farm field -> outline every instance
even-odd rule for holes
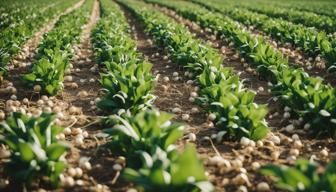
[[[301,192],[336,191],[336,15],[336,2],[331,0],[314,1],[310,0],[169,0],[16,0],[8,1],[0,0],[0,191],[85,191],[150,192],[155,191],[170,192],[255,191],[259,192],[284,191]]]

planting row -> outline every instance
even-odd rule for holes
[[[70,1],[63,1],[52,6],[48,6],[42,1],[34,1],[37,5],[30,3],[25,7],[21,9],[18,7],[13,7],[9,13],[3,13],[1,17],[2,17],[0,36],[0,76],[7,72],[7,66],[15,54],[19,53],[23,44],[40,28],[56,15],[61,13],[67,8],[73,4],[74,4],[75,0]]]
[[[306,27],[300,24],[294,24],[290,22],[280,19],[275,19],[271,18],[266,15],[256,13],[243,8],[235,8],[221,4],[215,4],[197,0],[193,1],[201,4],[205,6],[211,10],[217,11],[226,15],[248,26],[254,26],[268,35],[277,40],[281,43],[289,43],[295,47],[300,49],[307,54],[313,57],[319,56],[325,59],[327,69],[330,67],[335,70],[336,58],[336,40],[328,35],[324,32],[319,32],[314,29]]]
[[[266,40],[260,36],[254,36],[244,30],[236,23],[226,17],[215,13],[211,13],[206,9],[191,3],[178,1],[170,2],[155,0],[150,0],[150,2],[155,2],[173,9],[186,18],[196,22],[204,28],[209,28],[219,37],[232,43],[243,57],[258,71],[260,76],[269,81],[271,90],[274,96],[279,98],[284,106],[286,106],[286,119],[291,113],[293,118],[299,118],[298,124],[304,125],[305,129],[317,134],[318,135],[327,135],[335,138],[336,123],[335,119],[336,115],[336,107],[334,103],[336,102],[335,90],[329,85],[323,84],[321,78],[315,78],[311,77],[301,69],[296,69],[288,66],[288,59],[284,57],[281,53],[268,44]]]
[[[255,7],[246,7],[249,9],[253,11],[273,17],[282,18],[287,20],[298,24],[302,24],[309,27],[314,27],[320,30],[322,30],[328,33],[332,33],[336,32],[336,23],[335,19],[330,17],[316,14],[311,12],[301,11],[294,10],[276,7],[270,6],[257,6]]]
[[[34,91],[44,93],[51,95],[56,95],[59,90],[63,87],[64,74],[69,67],[69,61],[73,55],[73,51],[72,46],[79,41],[79,37],[82,31],[82,26],[86,24],[89,20],[93,4],[93,0],[86,0],[82,7],[66,15],[60,17],[53,29],[43,36],[43,38],[38,47],[37,53],[35,57],[35,62],[31,66],[29,73],[22,76],[23,81],[30,87],[34,87]]]
[[[201,161],[197,158],[195,149],[191,146],[187,146],[181,154],[175,146],[176,141],[183,136],[183,126],[175,123],[171,123],[172,115],[159,111],[152,106],[153,101],[155,98],[152,94],[156,79],[150,72],[153,65],[143,60],[143,56],[136,51],[136,44],[131,38],[129,27],[125,18],[117,5],[108,0],[101,0],[102,14],[101,19],[92,33],[92,41],[97,59],[104,71],[101,75],[101,83],[106,92],[102,99],[98,103],[97,105],[107,116],[103,119],[104,125],[112,127],[104,131],[109,135],[109,142],[104,146],[114,154],[126,157],[126,167],[123,171],[122,174],[125,179],[136,184],[141,191],[211,191],[213,187],[207,180]]]
[[[304,11],[312,12],[317,14],[322,15],[328,16],[334,18],[335,18],[336,9],[335,8],[335,2],[333,1],[324,1],[326,2],[318,1],[312,1],[308,3],[306,2],[308,1],[296,2],[293,1],[287,4],[283,4],[279,2],[277,2],[277,5],[285,8],[290,9]]]
[[[246,5],[249,7],[271,6],[280,8],[281,10],[282,8],[292,11],[301,11],[313,13],[320,15],[323,15],[328,16],[332,18],[335,18],[336,8],[335,10],[335,5],[336,5],[334,1],[282,1],[278,1],[256,0],[252,0],[248,1],[244,0],[232,1],[226,1],[216,0],[216,2],[233,4],[237,6]]]

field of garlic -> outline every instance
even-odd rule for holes
[[[24,6],[22,0],[14,0],[13,5],[0,0],[0,117],[0,191],[175,191],[241,191],[335,191],[336,125],[336,94],[333,74],[336,60],[336,41],[333,34],[336,25],[331,14],[334,1],[324,0],[320,3],[286,0],[282,4],[275,1],[258,0],[233,2],[228,0],[169,0],[58,0],[52,3],[42,0],[28,0]],[[325,9],[325,13],[321,13],[317,7]]]

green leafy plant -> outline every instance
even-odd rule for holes
[[[154,88],[156,79],[149,73],[153,65],[145,61],[144,61],[141,54],[136,50],[136,43],[131,37],[127,20],[117,6],[114,4],[104,0],[102,2],[102,17],[92,33],[92,40],[96,56],[99,63],[105,65],[106,71],[105,73],[101,74],[101,83],[107,93],[102,97],[101,101],[97,103],[98,108],[102,109],[106,113],[119,114],[123,113],[134,114],[152,107],[155,96],[151,94]],[[112,28],[109,26],[116,26]]]
[[[115,63],[109,63],[110,67],[114,69],[113,71],[106,74],[101,74],[101,83],[107,92],[100,101],[97,105],[100,109],[117,114],[122,110],[130,112],[133,114],[151,107],[155,96],[151,94],[155,84],[155,79],[150,73],[151,68],[152,64],[145,62],[133,63],[131,60],[130,63],[119,64]]]
[[[179,156],[175,148],[175,143],[183,134],[183,126],[176,123],[171,123],[172,115],[154,110],[150,110],[152,101],[155,98],[150,94],[153,89],[155,79],[150,74],[150,70],[152,65],[142,60],[141,55],[136,52],[136,46],[134,42],[130,37],[127,22],[121,11],[112,1],[106,0],[102,0],[102,17],[97,27],[92,33],[94,49],[99,62],[105,64],[107,73],[101,75],[102,78],[101,83],[105,87],[107,92],[97,106],[113,114],[119,114],[109,116],[104,119],[104,123],[113,127],[105,130],[108,135],[110,140],[105,146],[113,152],[126,157],[126,168],[122,173],[125,179],[135,183],[141,191],[212,191],[212,185],[206,179],[201,162],[197,159],[195,149],[189,149]],[[116,26],[112,28],[109,26]]]
[[[305,192],[328,191],[332,192],[336,191],[336,161],[334,161],[327,165],[327,166],[323,172],[319,171],[319,167],[317,164],[309,162],[308,160],[298,160],[294,167],[281,166],[271,165],[267,165],[258,170],[263,174],[267,176],[273,176],[276,180],[276,184],[279,188],[293,192]]]
[[[306,26],[315,27],[318,29],[320,29],[330,33],[331,32],[335,31],[335,20],[334,20],[330,17],[322,15],[319,15],[311,12],[299,10],[281,8],[279,7],[270,6],[262,5],[264,6],[253,7],[249,7],[250,10],[255,11],[259,13],[265,14],[271,17],[283,18],[284,19],[294,22],[298,24],[302,24]]]
[[[8,146],[11,155],[8,163],[5,164],[6,173],[16,182],[30,185],[33,181],[37,181],[46,176],[48,177],[48,182],[54,187],[58,186],[59,176],[66,167],[66,162],[62,160],[65,153],[69,148],[66,144],[61,142],[56,139],[56,135],[62,132],[63,128],[53,125],[54,116],[50,114],[43,114],[39,117],[35,118],[35,117],[30,118],[23,114],[15,112],[9,117],[4,122],[0,123],[0,142]]]
[[[334,89],[329,85],[323,84],[323,80],[320,78],[316,78],[310,77],[305,73],[298,69],[297,70],[289,69],[285,69],[280,73],[282,81],[272,87],[272,91],[275,95],[280,97],[284,105],[291,107],[294,113],[295,114],[303,118],[306,123],[309,123],[315,135],[328,135],[336,139],[336,114],[334,110],[336,107],[336,93]]]
[[[185,150],[180,154],[176,151],[168,153],[157,146],[152,155],[144,151],[138,151],[137,154],[141,157],[143,164],[141,168],[137,170],[129,168],[126,168],[123,173],[124,177],[138,185],[141,190],[151,192],[157,191],[168,192],[172,191],[191,192],[208,192],[213,191],[213,187],[211,183],[207,181],[202,163],[198,159],[196,155],[196,150],[191,146],[187,146]]]
[[[49,59],[45,58],[40,59],[37,63],[33,65],[32,70],[33,72],[22,76],[23,81],[27,83],[29,86],[40,85],[47,94],[54,95],[62,88],[63,84],[62,84],[64,77],[65,70],[69,67],[69,63],[67,59],[67,54],[60,51],[56,51],[52,57],[50,61]]]
[[[267,113],[266,106],[262,105],[256,105],[253,101],[256,93],[242,88],[242,84],[238,82],[238,76],[234,76],[228,80],[223,80],[219,83],[206,88],[201,91],[202,97],[198,98],[198,102],[202,105],[207,105],[206,110],[211,113],[216,115],[215,123],[216,127],[220,129],[225,131],[227,136],[234,139],[238,139],[244,136],[250,138],[254,140],[258,140],[264,137],[268,133],[269,129],[265,120],[264,121],[264,117]],[[230,81],[236,81],[236,83],[231,84]],[[236,85],[238,86],[231,86]]]
[[[109,134],[112,140],[107,144],[108,148],[115,153],[126,156],[128,161],[129,161],[128,166],[134,167],[139,166],[139,159],[137,154],[134,153],[137,151],[144,151],[150,153],[152,153],[157,146],[164,150],[168,150],[183,134],[183,126],[179,124],[169,122],[171,121],[172,115],[163,112],[148,110],[141,112],[137,113],[134,117],[122,117],[115,115],[109,117],[109,123],[115,125],[111,128],[104,131]]]
[[[231,81],[231,82],[227,84],[232,84],[238,82],[238,76],[234,76],[233,73],[233,69],[231,68],[226,68],[220,67],[219,69],[215,67],[211,66],[205,66],[204,70],[203,71],[199,76],[198,80],[201,87],[204,88],[209,87],[213,85],[219,84],[222,81]]]

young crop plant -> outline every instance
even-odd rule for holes
[[[98,63],[104,64],[108,67],[109,62],[113,62],[120,63],[139,59],[140,55],[136,50],[136,45],[134,41],[130,37],[128,32],[129,28],[126,21],[120,22],[124,20],[115,21],[114,17],[121,17],[115,12],[111,11],[108,15],[104,16],[104,13],[102,19],[98,22],[97,27],[93,30],[92,35],[92,39],[94,50]],[[114,28],[110,28],[113,24]]]
[[[135,114],[142,110],[146,110],[146,109],[151,107],[155,96],[151,94],[155,84],[155,79],[150,72],[152,64],[148,63],[144,61],[143,62],[133,63],[133,61],[129,61],[132,63],[109,63],[112,71],[106,74],[101,74],[101,82],[102,86],[106,89],[107,93],[103,97],[97,105],[100,109],[110,112],[113,114],[117,114],[123,111],[128,113]]]
[[[101,18],[93,30],[91,35],[92,39],[93,48],[97,59],[100,64],[105,64],[110,71],[113,71],[113,68],[109,68],[109,62],[120,63],[125,63],[129,61],[134,61],[139,60],[140,54],[136,50],[136,45],[135,41],[131,38],[130,33],[130,29],[127,21],[123,14],[116,5],[112,2],[108,0],[101,0]]]
[[[69,65],[68,56],[65,52],[59,51],[55,51],[50,59],[46,58],[42,58],[36,63],[32,66],[32,71],[34,72],[22,76],[23,81],[27,83],[28,85],[32,87],[35,85],[39,85],[43,88],[45,93],[52,95],[56,95],[59,90],[63,87],[63,84],[64,74]]]
[[[205,67],[202,73],[199,75],[198,80],[201,87],[204,88],[209,87],[215,84],[219,84],[222,81],[229,81],[233,82],[229,84],[234,84],[232,83],[237,82],[237,78],[239,81],[239,77],[234,75],[234,73],[233,68],[221,67],[217,68],[212,66],[205,66]]]
[[[327,165],[323,171],[320,171],[318,164],[309,162],[308,160],[298,160],[294,167],[281,166],[273,165],[267,165],[258,170],[263,174],[267,176],[272,176],[275,178],[277,187],[283,189],[287,191],[296,192],[306,192],[325,191],[329,191],[331,192],[336,191],[336,161],[333,161]]]
[[[256,140],[262,139],[270,131],[264,118],[268,111],[265,105],[258,105],[253,102],[256,93],[252,91],[244,89],[242,84],[239,81],[238,76],[233,76],[229,79],[221,80],[218,84],[214,84],[201,90],[201,97],[197,99],[202,106],[207,105],[206,110],[216,115],[215,124],[216,127],[224,131],[227,136],[232,139],[238,139],[242,137],[247,137]]]
[[[277,7],[276,8],[272,6],[267,6],[262,6],[252,7],[248,7],[246,8],[256,12],[264,14],[265,14],[270,17],[282,18],[286,20],[291,21],[298,24],[302,24],[309,27],[315,27],[328,33],[332,33],[332,32],[336,31],[336,23],[334,19],[330,17],[322,15],[319,15],[311,12],[294,10],[292,9],[288,9]]]
[[[107,121],[114,126],[104,131],[110,135],[110,142],[106,146],[115,153],[126,156],[128,167],[139,168],[140,164],[139,154],[135,153],[138,151],[143,151],[150,154],[154,153],[157,147],[163,150],[168,151],[174,149],[174,143],[183,136],[183,126],[177,123],[173,123],[170,121],[173,116],[167,113],[154,110],[146,110],[138,113],[134,116],[129,117],[124,115],[124,116],[113,115],[107,118]]]
[[[168,192],[172,191],[189,192],[210,192],[215,189],[207,179],[204,173],[204,169],[202,164],[196,155],[196,149],[192,146],[188,145],[184,151],[180,153],[175,150],[169,154],[157,146],[152,154],[144,151],[138,151],[138,156],[140,156],[143,164],[141,168],[137,170],[130,168],[126,168],[123,173],[125,178],[139,186],[140,191],[153,192],[157,191]]]
[[[11,154],[8,161],[5,165],[5,172],[15,182],[29,185],[34,181],[40,181],[48,183],[53,187],[58,187],[59,176],[66,167],[66,162],[64,159],[65,152],[69,149],[68,145],[57,140],[56,137],[64,129],[53,124],[54,115],[44,113],[40,116],[31,118],[21,113],[14,112],[13,114],[4,121],[0,123],[0,143],[5,144],[8,148]],[[46,176],[49,179],[45,179]]]

